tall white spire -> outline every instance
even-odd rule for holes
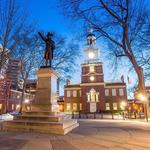
[[[96,46],[96,38],[94,34],[93,33],[93,29],[91,25],[90,25],[87,36],[87,46],[85,50],[85,62],[88,63],[95,63],[99,62],[99,50]]]
[[[87,44],[90,46],[94,46],[96,43],[96,38],[94,34],[93,33],[93,29],[91,23],[90,25],[87,37]]]

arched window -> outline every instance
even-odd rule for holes
[[[90,102],[98,102],[99,101],[98,96],[99,96],[99,92],[96,92],[95,89],[92,88],[88,94],[87,92],[87,101]]]

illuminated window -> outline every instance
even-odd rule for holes
[[[18,105],[20,104],[16,105],[16,110],[18,111],[20,109],[20,105]]]
[[[82,103],[80,103],[80,110],[82,110]]]
[[[124,101],[123,100],[120,104],[120,106],[121,110],[125,110],[127,103]]]
[[[63,105],[59,105],[59,111],[61,111],[62,113],[63,109]]]
[[[77,111],[77,103],[73,103],[73,110],[76,111]]]
[[[90,72],[94,72],[94,66],[92,64],[90,67]]]
[[[98,103],[98,94],[94,95],[96,96],[96,100]]]
[[[119,94],[120,96],[124,96],[124,90],[123,89],[119,89]]]
[[[90,102],[90,94],[88,92],[87,97],[88,102]]]
[[[116,89],[112,89],[112,96],[116,96]]]
[[[106,110],[110,110],[110,103],[106,103]]]
[[[67,91],[67,97],[70,97],[71,95],[70,91]]]
[[[79,92],[81,98],[81,89]]]
[[[15,107],[13,103],[12,105],[12,109],[13,111]]]
[[[109,96],[109,89],[105,89],[105,96]]]
[[[77,97],[77,91],[75,89],[73,92],[73,97]]]
[[[113,103],[113,110],[117,110],[117,103]]]
[[[71,109],[71,104],[69,103],[67,103],[66,108],[67,111],[70,111]]]
[[[31,107],[29,106],[28,105],[26,109],[29,111],[31,110]]]
[[[0,111],[2,108],[2,104],[0,104]]]
[[[98,98],[99,93],[97,92],[93,89],[92,88],[88,94],[87,92],[87,98],[88,102],[95,102],[99,101]]]

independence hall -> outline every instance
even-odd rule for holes
[[[82,73],[81,74],[81,83],[79,84],[70,84],[70,81],[68,80],[65,86],[64,91],[64,100],[63,98],[64,104],[59,108],[61,108],[66,112],[104,112],[124,110],[125,108],[125,104],[127,104],[127,94],[126,85],[123,80],[118,82],[105,82],[104,80],[103,67],[103,63],[99,61],[99,49],[96,45],[96,40],[95,36],[92,31],[92,29],[90,29],[88,34],[87,37],[87,46],[84,51],[85,61],[81,66]]]

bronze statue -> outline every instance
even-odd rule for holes
[[[47,67],[48,65],[48,60],[49,62],[49,66],[52,67],[53,52],[54,52],[55,47],[55,43],[52,39],[53,34],[49,32],[48,31],[47,36],[43,36],[39,31],[38,33],[42,39],[45,43],[45,53],[44,57],[46,61],[45,65],[46,64]]]

